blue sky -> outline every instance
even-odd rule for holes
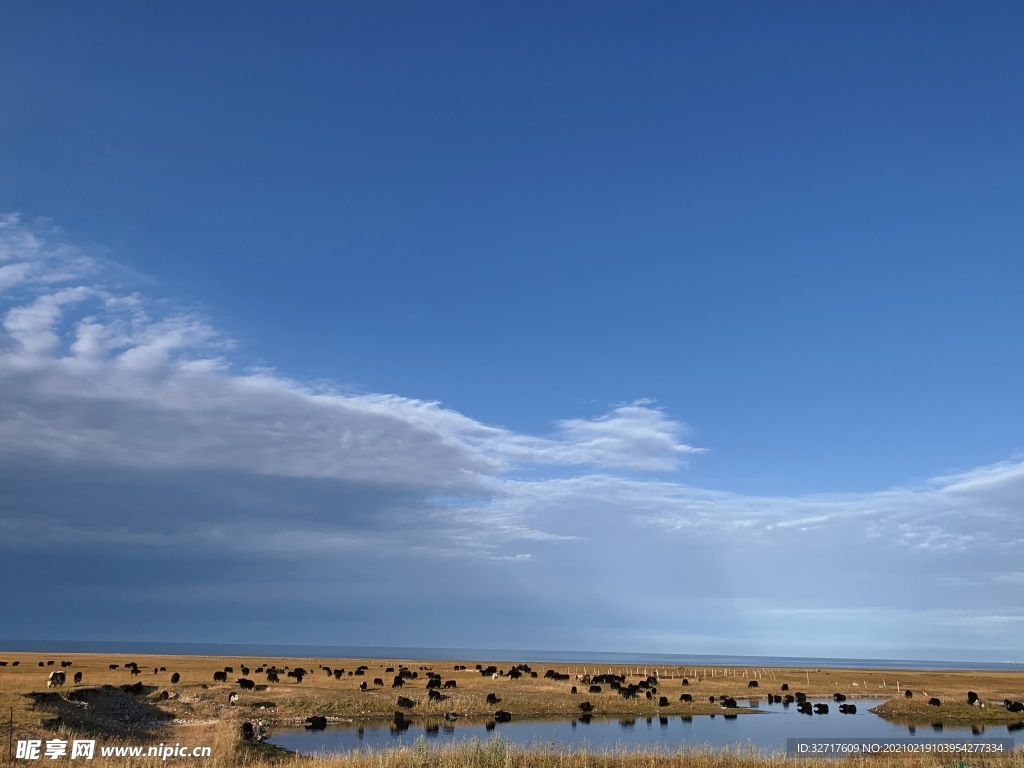
[[[33,579],[9,599],[24,617],[7,637],[452,646],[990,659],[1019,658],[1024,616],[1024,353],[1022,234],[1024,9],[1013,3],[735,3],[676,3],[343,3],[134,6],[101,3],[8,7],[0,35],[0,547],[0,575],[8,584]],[[54,591],[67,597],[65,615],[36,609]]]

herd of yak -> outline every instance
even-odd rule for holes
[[[605,687],[626,699],[636,698],[642,691],[645,698],[653,701],[656,695],[658,707],[670,707],[668,696],[658,694],[659,677],[649,675],[636,682],[627,682],[626,675],[607,674],[575,676],[577,684],[570,687],[570,694],[578,694],[580,686],[586,686],[588,694],[601,694]],[[795,703],[799,712],[809,715],[830,713],[829,705],[825,703],[811,703],[804,692],[789,693],[789,684],[781,684],[782,694],[766,694],[770,702],[787,705]],[[446,701],[447,697],[440,690],[458,688],[455,679],[444,680],[440,674],[422,666],[429,701]],[[475,669],[483,676],[497,680],[500,675],[515,680],[525,675],[535,678],[539,675],[526,664],[518,664],[507,672],[496,667],[477,664]],[[411,710],[418,702],[408,697],[398,694],[392,727],[398,730],[406,730],[412,721],[403,710]],[[404,688],[408,682],[420,678],[419,672],[400,665],[397,671],[392,667],[386,668],[385,674],[394,674],[391,688]],[[857,705],[847,702],[847,696],[836,692],[833,697],[841,714],[857,714]],[[363,676],[368,669],[364,665],[347,672],[322,665],[320,669],[339,680],[343,674]],[[724,709],[738,708],[737,700],[730,696],[709,696],[708,703],[716,703]],[[510,722],[512,714],[498,708],[486,725],[489,731],[497,723]],[[306,718],[306,728],[312,730],[327,728],[327,717],[317,715]],[[589,720],[595,707],[589,700],[578,704],[582,719]],[[549,669],[543,677],[556,681],[569,681],[570,675]],[[1024,702],[1006,700],[1002,703],[1010,712],[1024,712]],[[975,692],[969,691],[966,698],[968,705],[985,706]],[[287,672],[299,682],[310,673],[302,668]],[[494,706],[502,700],[493,692],[486,695],[485,703]],[[690,693],[681,693],[679,702],[691,703],[695,700]],[[455,721],[459,713],[447,712],[443,714],[444,721]],[[269,681],[276,681],[275,668],[269,668],[266,672]],[[237,681],[243,689],[253,682],[243,677]],[[382,678],[374,678],[373,687],[382,687],[386,684]],[[942,706],[939,698],[929,698],[929,705]],[[747,687],[758,688],[758,681],[750,680]],[[690,686],[689,679],[683,678],[680,683],[684,687]],[[365,691],[370,688],[364,680],[359,689]],[[913,698],[913,692],[906,689],[905,698]],[[465,666],[455,665],[455,671],[466,670]],[[224,673],[218,673],[218,680],[225,681]],[[243,674],[249,674],[244,667]]]

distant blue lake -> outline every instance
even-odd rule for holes
[[[975,669],[1024,671],[1024,661],[969,661],[798,657],[640,653],[585,651],[356,646],[187,643],[119,641],[53,641],[0,639],[0,651],[52,653],[115,653],[234,656],[244,657],[333,659],[356,658],[391,660],[452,660],[572,663],[586,664],[603,663],[614,665],[658,665],[684,667],[754,667],[904,669],[911,670],[930,669],[971,670]]]
[[[973,729],[969,726],[944,727],[896,725],[867,711],[885,699],[850,699],[858,708],[857,715],[841,715],[831,699],[814,700],[830,704],[830,714],[809,716],[798,713],[794,705],[770,704],[761,698],[759,706],[763,713],[731,716],[714,715],[595,718],[589,720],[517,720],[501,724],[459,720],[453,723],[415,719],[407,730],[397,731],[388,719],[331,727],[322,731],[308,731],[303,728],[273,729],[269,742],[302,754],[350,752],[365,749],[374,750],[413,745],[420,737],[433,744],[479,739],[484,742],[497,737],[523,747],[551,747],[558,750],[648,749],[674,750],[706,746],[716,749],[746,749],[749,745],[760,751],[785,751],[787,738],[905,738],[909,737],[1004,738],[1016,736],[1015,743],[1024,737],[1024,731],[1002,725]]]

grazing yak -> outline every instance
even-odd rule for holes
[[[680,702],[691,703],[692,703],[692,695],[690,694],[682,694],[680,697]]]
[[[237,679],[238,686],[243,690],[253,690],[255,687],[255,682],[252,680],[244,677]]]
[[[276,671],[271,670],[266,673],[268,683],[279,683],[279,677]]]
[[[405,680],[401,675],[396,675],[393,680],[391,688],[399,688],[404,686]]]
[[[598,694],[602,692],[602,689],[600,685],[590,685],[589,688],[589,693]]]
[[[171,675],[170,682],[173,684],[177,684],[180,680],[180,673],[176,672]]]
[[[376,686],[382,687],[384,686],[384,682],[382,678],[374,678],[373,681],[373,685]]]
[[[663,696],[662,695],[659,699],[658,707],[665,707],[669,706],[669,702],[667,697]]]
[[[238,701],[239,695],[237,692],[230,692],[228,698],[228,704],[233,705]]]
[[[748,683],[748,688],[757,688],[759,684],[757,680],[750,680]]]
[[[452,680],[448,680],[444,682],[442,687],[445,689],[453,689],[457,687],[457,683],[453,678]]]
[[[585,714],[592,712],[593,706],[591,702],[585,701],[578,705],[581,712]]]
[[[397,705],[398,707],[411,709],[415,706],[415,702],[411,699],[403,696],[398,696],[397,701]]]
[[[48,677],[47,687],[59,687],[64,685],[66,681],[66,673],[63,671],[51,671]]]
[[[444,701],[448,699],[438,690],[436,689],[430,689],[428,692],[428,699],[431,701]]]
[[[73,680],[74,684],[80,684],[83,678],[83,674],[80,670],[74,674]]]
[[[909,689],[907,689],[904,694],[905,698],[909,699],[913,697],[913,692]]]
[[[937,706],[941,706],[941,701],[939,698],[933,697],[929,699],[929,705],[939,707]]]
[[[978,694],[973,691],[968,691],[967,696],[967,701],[969,705],[975,705],[979,700]]]
[[[255,734],[255,730],[253,724],[248,721],[241,723],[240,730],[240,735],[243,741],[252,741]]]
[[[497,704],[500,700],[495,693],[488,693],[486,699],[486,704]]]
[[[214,682],[227,682],[227,673],[223,671],[217,671],[213,673],[213,678]]]

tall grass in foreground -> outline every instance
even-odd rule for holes
[[[563,752],[550,747],[520,747],[498,739],[470,741],[435,747],[420,739],[410,747],[327,755],[300,756],[266,745],[239,742],[221,728],[207,743],[214,748],[212,757],[204,759],[103,758],[98,755],[91,761],[73,761],[100,768],[154,768],[159,765],[183,768],[414,768],[850,768],[854,766],[868,768],[1024,768],[1024,751],[1019,750],[1003,756],[911,755],[885,755],[839,759],[798,759],[754,750],[734,751],[715,749],[678,751],[618,749],[614,750]],[[22,768],[33,764],[68,765],[70,760],[9,761],[4,747],[0,765]],[[109,745],[120,743],[117,739],[103,742]]]
[[[620,749],[616,750],[564,752],[551,749],[518,747],[496,739],[485,743],[473,742],[433,749],[421,744],[380,753],[365,752],[336,756],[299,758],[296,767],[323,768],[327,766],[342,768],[845,768],[864,765],[881,768],[1024,768],[1024,753],[1019,751],[1008,757],[959,760],[955,757],[901,756],[831,760],[798,759],[751,750],[736,752],[717,749],[680,751]]]
[[[417,742],[414,746],[382,752],[365,752],[330,756],[297,758],[296,766],[351,768],[736,768],[845,768],[864,765],[876,768],[941,768],[1024,768],[1024,752],[1017,751],[1010,756],[961,760],[954,756],[884,756],[869,758],[848,758],[844,760],[787,758],[783,755],[755,751],[725,751],[718,749],[676,751],[620,749],[615,750],[564,752],[549,748],[524,748],[495,739],[487,742],[470,742],[436,748]]]

